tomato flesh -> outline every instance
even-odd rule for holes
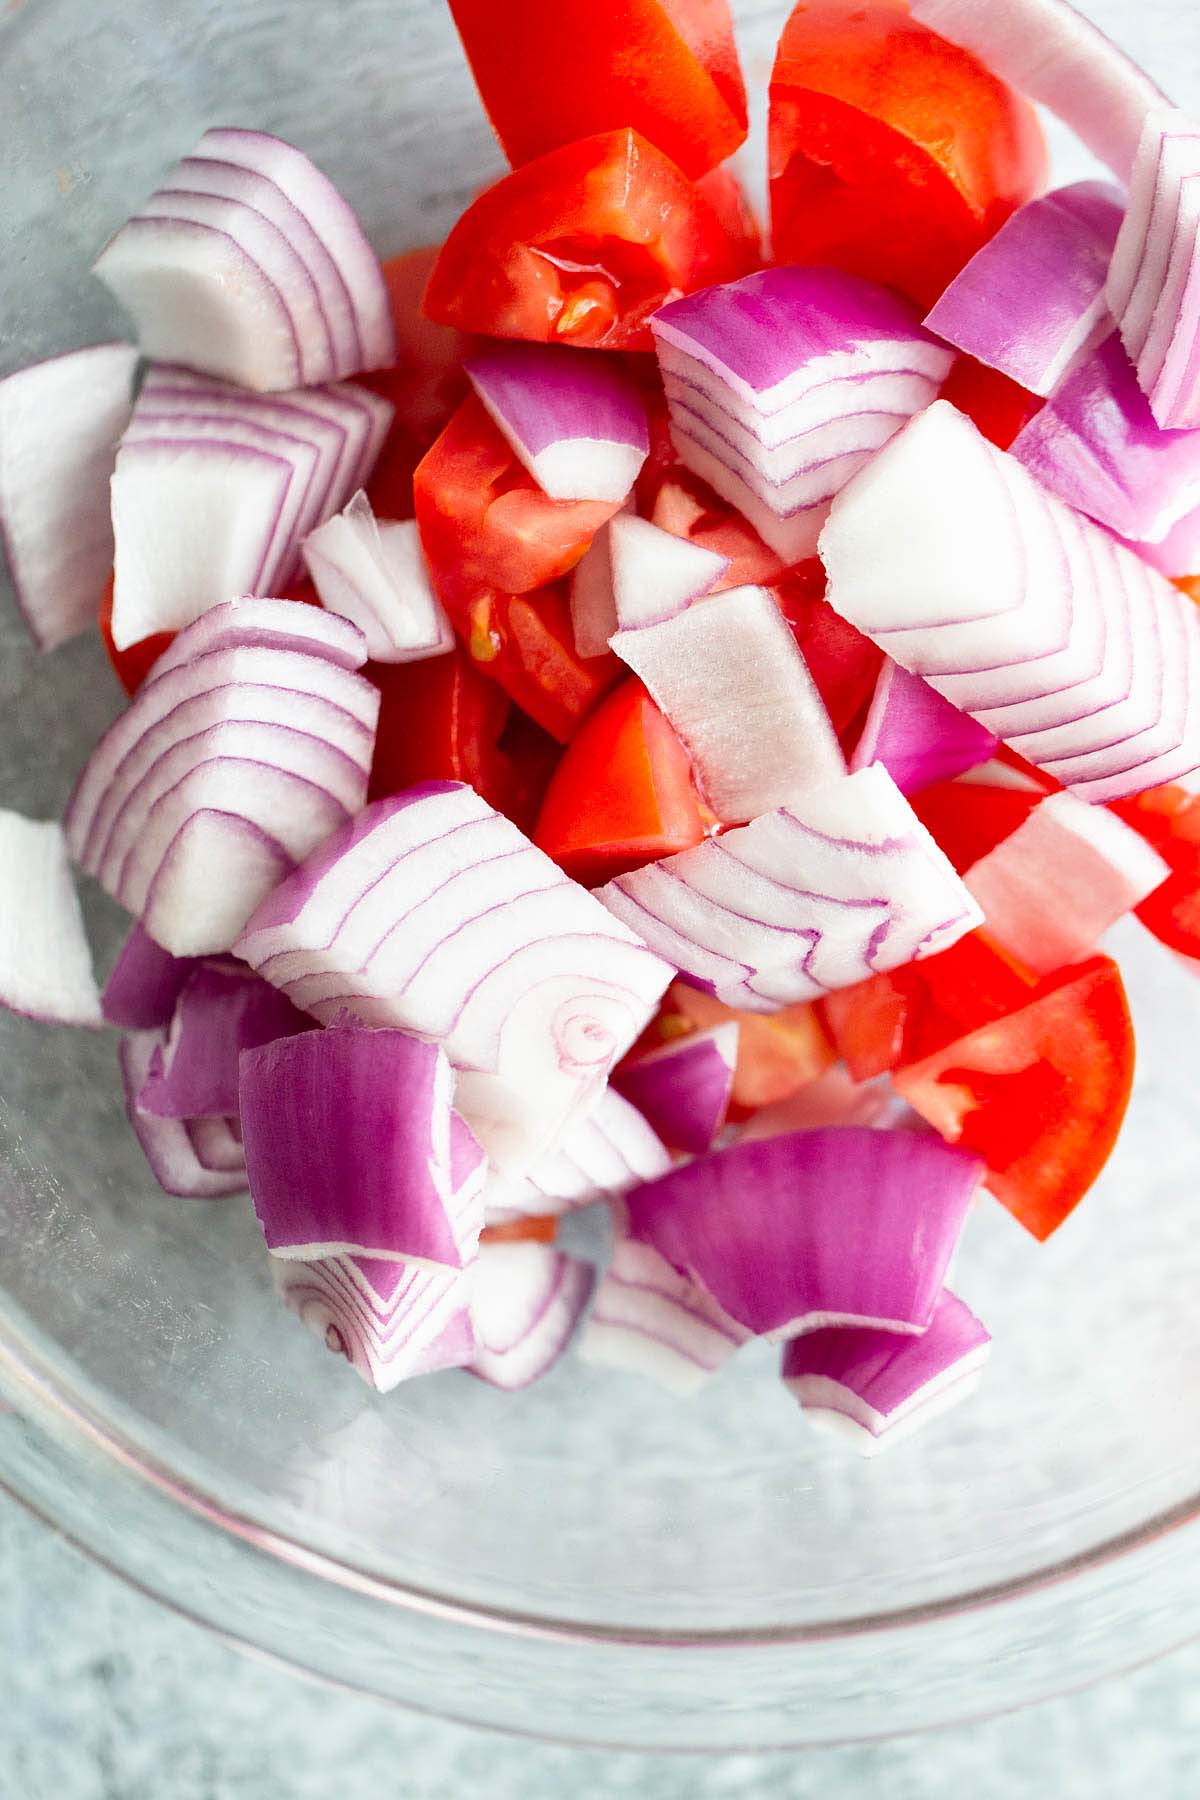
[[[663,153],[632,130],[615,130],[565,145],[515,170],[481,195],[459,219],[438,256],[423,302],[429,319],[487,335],[615,349],[652,349],[648,320],[668,298],[744,273],[744,253],[731,241],[709,199]]]
[[[1154,788],[1129,799],[1110,803],[1110,810],[1148,841],[1171,868],[1170,876],[1135,909],[1139,920],[1166,946],[1186,956],[1200,959],[1200,799],[1177,786]]]
[[[938,397],[948,401],[972,420],[987,439],[1001,449],[1007,450],[1022,429],[1043,406],[1044,401],[1001,372],[965,355],[959,355]]]
[[[958,872],[962,875],[1025,822],[1045,794],[1019,788],[948,779],[908,797],[910,805]]]
[[[1018,206],[1041,190],[1046,168],[1044,143],[1032,108],[968,53],[912,19],[903,0],[802,0],[784,28],[770,87],[769,157],[774,254],[782,262],[827,263],[893,286],[928,308],[963,265]]]
[[[686,750],[638,680],[624,681],[583,725],[564,754],[548,787],[533,840],[576,880],[592,888],[624,872],[699,844],[705,837],[705,823]]]
[[[100,636],[112,667],[125,692],[132,697],[144,681],[152,666],[171,644],[176,634],[172,632],[154,634],[121,650],[117,650],[112,633],[112,623],[114,588],[114,577],[110,575],[100,605],[98,620]]]
[[[480,1245],[519,1242],[537,1242],[551,1244],[555,1242],[558,1223],[557,1216],[527,1216],[484,1227],[480,1235]]]
[[[860,733],[883,663],[883,651],[838,614],[825,598],[826,582],[825,569],[818,558],[811,558],[790,571],[771,589],[800,649],[844,749],[852,748]]]
[[[837,1060],[835,1051],[813,1006],[803,1002],[769,1015],[737,1010],[679,980],[668,990],[656,1019],[630,1053],[630,1060],[663,1043],[731,1021],[739,1025],[738,1049],[728,1119],[738,1123],[763,1107],[787,1098],[819,1078]]]

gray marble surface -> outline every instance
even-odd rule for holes
[[[886,1744],[786,1756],[675,1759],[586,1752],[508,1740],[388,1709],[370,1700],[318,1689],[240,1655],[97,1569],[7,1500],[0,1500],[0,1800],[317,1800],[385,1797],[390,1800],[605,1800],[626,1794],[644,1800],[846,1799],[958,1800],[1190,1800],[1200,1789],[1200,1645],[1101,1687],[1004,1719]]]

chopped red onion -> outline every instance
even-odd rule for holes
[[[93,270],[134,316],[142,349],[150,357],[179,362],[264,392],[312,385],[393,361],[395,343],[382,271],[347,204],[299,150],[265,134],[221,130],[206,132],[193,158],[185,159],[106,245]]]
[[[855,1127],[833,1127],[740,1144],[678,1167],[626,1197],[630,1232],[703,1288],[747,1330],[779,1341],[832,1325],[866,1326],[916,1335],[929,1327],[950,1258],[985,1169],[980,1160],[929,1135]]]
[[[640,1183],[657,1177],[671,1167],[671,1158],[662,1140],[642,1113],[610,1086],[585,1118],[573,1122],[556,1147],[536,1161],[521,1177],[493,1176],[484,1193],[487,1224],[505,1223],[517,1218],[556,1216],[602,1200],[613,1200]]]
[[[467,1364],[477,1351],[462,1271],[424,1267],[400,1261],[346,1256],[301,1263],[272,1257],[273,1278],[284,1302],[329,1349],[344,1356],[367,1384],[381,1392],[389,1392],[405,1379]]]
[[[945,699],[924,680],[909,673],[889,658],[881,669],[862,734],[849,763],[853,772],[878,761],[886,768],[902,794],[909,794],[990,760],[999,744],[998,738]]]
[[[1146,117],[1134,161],[1127,212],[1114,250],[1107,286],[1108,302],[1155,419],[1164,428],[1200,427],[1200,353],[1196,350],[1200,325],[1200,279],[1196,272],[1200,245],[1200,201],[1196,193],[1200,170],[1200,126],[1180,112],[1159,108]]]
[[[239,1110],[239,1059],[241,1052],[314,1028],[316,1022],[295,1010],[283,994],[245,969],[201,962],[184,982],[167,1034],[161,1064],[140,1092],[137,1105],[145,1112],[188,1120],[236,1117]]]
[[[954,870],[881,765],[874,765],[704,844],[616,878],[597,892],[602,902],[692,983],[737,1008],[770,1013],[947,948],[983,919]]]
[[[350,672],[361,668],[368,655],[365,637],[359,628],[346,619],[314,606],[274,598],[249,596],[234,599],[208,609],[193,624],[181,631],[151,667],[149,679],[154,680],[174,669],[217,651],[270,649],[306,653]]]
[[[441,1048],[400,1031],[341,1024],[330,1030],[291,1036],[241,1052],[240,1113],[250,1189],[268,1247],[276,1256],[305,1261],[355,1256],[463,1269],[474,1259],[483,1222],[482,1197],[486,1168],[482,1150],[460,1132],[456,1145],[453,1134],[453,1076]]]
[[[1092,953],[1107,929],[1134,908],[1168,877],[1170,868],[1145,839],[1105,808],[1090,806],[1067,792],[1042,799],[1018,828],[970,868],[963,880],[983,910],[988,931],[1033,970],[1049,974]]]
[[[0,808],[0,1006],[39,1021],[92,1027],[101,1024],[101,1004],[78,898],[72,878],[64,833],[59,823],[36,821]]]
[[[239,1173],[245,1186],[245,1157],[238,1120],[231,1118],[203,1117],[184,1121],[185,1128],[195,1154],[202,1167],[213,1172]]]
[[[618,515],[607,528],[615,620],[613,628],[629,629],[654,624],[673,618],[714,588],[731,567],[729,558],[672,534],[635,515]]]
[[[241,1167],[217,1168],[209,1166],[209,1157],[202,1159],[193,1134],[197,1123],[150,1115],[139,1109],[138,1098],[164,1048],[165,1034],[157,1030],[131,1032],[122,1039],[119,1054],[128,1118],[156,1181],[166,1194],[183,1198],[218,1199],[245,1191],[245,1173]]]
[[[741,586],[711,597],[662,622],[616,632],[611,647],[639,676],[691,755],[699,784],[711,809],[725,823],[741,823],[827,784],[845,772],[844,760],[827,711],[793,635],[768,590]]]
[[[828,1328],[793,1339],[784,1350],[782,1368],[784,1384],[800,1404],[811,1425],[851,1443],[863,1456],[871,1456],[907,1437],[975,1391],[990,1351],[991,1337],[977,1318],[948,1289],[943,1291],[928,1329],[917,1338],[873,1329]]]
[[[812,556],[832,496],[903,423],[932,400],[952,365],[952,353],[923,330],[914,312],[894,293],[830,268],[786,267],[767,270],[676,300],[659,311],[652,323],[667,395],[673,440],[682,462],[743,513],[769,546],[791,563]]]
[[[1090,802],[1107,801],[1182,778],[1200,767],[1200,658],[1200,618],[1193,603],[1105,532],[1046,492],[1017,461],[986,442],[971,423],[946,402],[938,401],[891,443],[836,501],[821,543],[832,605],[911,673],[917,674],[1037,766]]]
[[[415,520],[377,522],[366,494],[360,490],[340,513],[333,516],[305,539],[301,548],[311,577],[325,607],[357,624],[364,635],[371,661],[400,664],[446,653],[454,646],[453,630],[432,586]]]
[[[597,1286],[594,1303],[578,1344],[580,1359],[589,1365],[614,1368],[644,1376],[684,1398],[697,1392],[753,1334],[735,1322],[705,1290],[682,1275],[650,1245],[619,1234],[609,1266]]]
[[[1129,179],[1145,113],[1164,104],[1163,94],[1150,77],[1093,24],[1065,0],[911,0],[912,16],[950,41],[972,52],[995,74],[1053,112],[1078,135],[1091,151],[1124,181]]]
[[[137,350],[124,343],[105,343],[52,358],[0,378],[0,535],[18,603],[33,640],[43,652],[50,650],[93,627],[112,565],[113,539],[108,493],[117,443],[130,415]]]
[[[1125,540],[1127,547],[1168,578],[1200,574],[1200,505],[1177,521],[1161,540],[1153,543]]]
[[[963,267],[926,317],[925,326],[939,337],[1042,397],[1050,395],[1067,374],[1111,333],[1112,322],[1105,296],[1105,280],[1125,207],[1120,191],[1104,183],[1086,180],[1051,192],[1020,207]]]
[[[650,450],[645,400],[632,376],[609,354],[564,346],[513,341],[488,343],[470,354],[464,368],[480,400],[525,469],[552,499],[617,503],[628,497]]]
[[[595,1285],[595,1268],[550,1245],[531,1241],[483,1245],[470,1273],[470,1311],[478,1348],[466,1369],[498,1389],[516,1392],[547,1374],[568,1348]]]
[[[897,1122],[897,1113],[903,1109],[885,1083],[857,1083],[840,1063],[794,1093],[755,1111],[740,1129],[737,1141],[751,1141],[830,1126],[851,1125],[884,1129],[893,1127]]]
[[[738,1049],[739,1027],[735,1021],[669,1043],[621,1066],[613,1075],[613,1085],[647,1120],[666,1144],[678,1151],[702,1155],[713,1147],[724,1127],[731,1097]]]
[[[646,1025],[673,972],[469,787],[433,781],[373,805],[336,834],[261,906],[236,946],[237,953],[322,1021],[347,1008],[365,1023],[399,1026],[440,1040],[459,1075],[455,1101],[499,1169],[520,1173],[595,1103],[611,1068]]]
[[[1117,332],[1111,332],[1102,345],[1074,370],[1042,409],[1021,429],[1010,451],[1047,489],[1129,540],[1159,541],[1183,517],[1200,506],[1200,430],[1164,431],[1157,425]]]
[[[135,924],[115,962],[101,996],[101,1009],[106,1022],[124,1029],[139,1030],[166,1027],[170,1024],[180,993],[197,964],[191,959],[173,957],[151,939],[140,924]]]
[[[580,657],[602,656],[607,652],[610,639],[619,627],[612,575],[611,521],[600,530],[570,575],[569,599],[575,648]]]

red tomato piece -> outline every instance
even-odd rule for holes
[[[984,436],[1001,449],[1008,449],[1025,424],[1040,410],[1044,402],[1005,374],[966,355],[959,355],[938,397],[950,402],[973,421]]]
[[[1041,190],[1046,170],[1045,148],[1034,110],[977,60],[910,17],[904,0],[802,0],[782,34],[770,89],[769,162],[774,252],[780,262],[827,263],[893,285],[927,308],[961,267],[1018,206]]]
[[[1117,1139],[1131,1090],[1135,1058],[1133,1027],[1119,970],[1109,957],[1097,956],[1041,981],[1022,1008],[965,1036],[892,1077],[897,1092],[948,1140],[980,1155],[988,1165],[987,1187],[1037,1239],[1044,1240],[1063,1222],[1099,1175]]]
[[[1151,844],[1170,866],[1171,875],[1135,909],[1140,920],[1163,944],[1184,955],[1200,959],[1200,799],[1176,786],[1155,788],[1126,800],[1110,803],[1110,809]]]
[[[701,480],[680,468],[659,483],[644,514],[661,528],[728,558],[731,565],[713,591],[745,585],[768,585],[779,581],[787,569],[779,554],[768,547],[743,517],[712,493]]]
[[[501,1243],[526,1242],[554,1243],[557,1235],[558,1219],[554,1215],[521,1217],[504,1223],[487,1226],[480,1233],[480,1245]]]
[[[629,1054],[629,1061],[663,1043],[731,1021],[739,1024],[739,1039],[729,1115],[731,1122],[741,1122],[762,1107],[787,1098],[820,1077],[836,1060],[836,1053],[813,1006],[803,1002],[770,1015],[739,1011],[679,980],[668,990],[656,1019]]]
[[[112,634],[114,578],[110,575],[101,601],[98,618],[100,636],[116,676],[128,695],[132,696],[142,684],[153,664],[171,644],[176,634],[172,632],[154,634],[121,650],[116,649]]]
[[[772,587],[777,603],[792,631],[839,737],[844,740],[843,748],[852,748],[861,730],[883,662],[883,652],[832,608],[825,598],[826,572],[818,557],[798,565]]]
[[[622,129],[572,142],[514,171],[479,196],[453,228],[437,260],[423,303],[428,318],[487,335],[615,349],[652,349],[648,319],[668,298],[736,277],[743,265],[710,202],[670,159],[634,131]]]
[[[709,204],[718,220],[738,261],[739,274],[751,274],[764,266],[762,227],[732,167],[722,164],[699,179],[696,186]]]
[[[638,679],[624,681],[585,722],[564,753],[548,788],[533,840],[576,881],[592,888],[624,872],[694,846],[705,839],[705,821],[685,749]]]
[[[1174,584],[1192,600],[1200,603],[1200,576],[1175,577]]]
[[[864,1081],[933,1055],[965,1034],[1023,1007],[1035,988],[1039,977],[982,932],[973,932],[944,952],[827,996],[821,1003],[822,1018],[837,1050],[855,1080]]]
[[[450,0],[450,6],[486,110],[511,164],[520,166],[585,136],[630,125],[693,177],[704,173],[733,152],[747,135],[746,98],[727,0],[624,0],[618,5],[597,5],[594,0],[511,0],[498,18],[495,0]]]
[[[911,807],[961,875],[1020,826],[1043,797],[1044,793],[968,781],[951,780],[937,783],[909,797]]]

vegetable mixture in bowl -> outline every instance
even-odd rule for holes
[[[747,97],[724,0],[641,0],[620,10],[536,0],[451,0],[467,57],[512,171],[473,200],[445,241],[380,263],[351,209],[303,150],[259,130],[210,128],[99,253],[93,269],[129,313],[137,340],[71,351],[0,380],[0,521],[21,609],[42,650],[98,628],[130,703],[90,754],[60,825],[0,813],[0,1000],[33,1018],[118,1031],[129,1122],[162,1189],[184,1202],[250,1193],[281,1299],[375,1389],[450,1367],[516,1390],[573,1352],[690,1394],[753,1337],[781,1344],[781,1376],[808,1420],[871,1455],[972,1391],[989,1352],[988,1330],[946,1283],[974,1204],[1001,1205],[1042,1241],[1082,1202],[1117,1140],[1134,1073],[1134,1036],[1119,969],[1100,943],[1129,912],[1182,958],[1200,958],[1200,132],[1093,27],[1054,0],[808,0],[786,21],[769,90],[769,221],[761,226],[728,159],[747,137]],[[131,932],[101,992],[93,972],[71,865],[129,912]],[[1114,174],[1049,192],[1036,101],[1057,112]],[[607,1208],[614,1244],[604,1268],[557,1241],[563,1214]]]

